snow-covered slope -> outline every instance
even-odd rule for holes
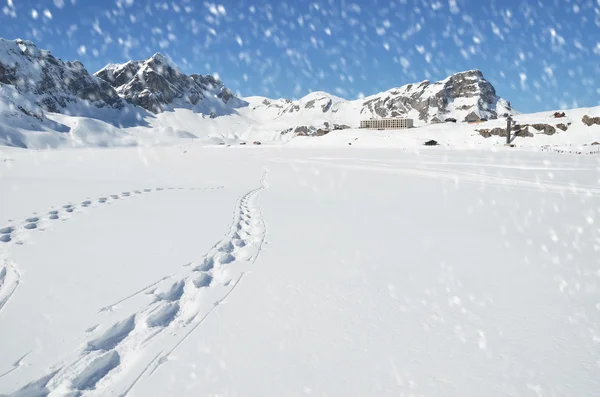
[[[391,397],[404,396],[590,396],[597,396],[600,376],[600,297],[598,205],[598,156],[574,156],[516,151],[505,147],[485,151],[432,148],[423,151],[350,147],[208,147],[190,142],[186,145],[126,148],[32,151],[0,147],[0,395],[43,397],[166,396],[189,397],[239,396],[252,397],[289,396]]]
[[[441,146],[459,148],[491,148],[506,145],[506,120],[499,119],[475,124],[461,123],[443,123],[427,125],[407,130],[367,130],[354,128],[334,131],[320,137],[309,137],[297,136],[290,144],[296,146],[325,147],[335,146],[342,147],[351,145],[361,147],[420,148],[429,140],[436,140]],[[560,151],[579,152],[587,150],[583,147],[600,141],[600,106],[596,107],[565,110],[565,117],[555,118],[553,111],[513,116],[517,126],[511,128],[511,143],[518,147],[539,150],[544,149]],[[582,121],[586,115],[593,120],[599,120],[598,124],[588,125]],[[596,152],[600,146],[594,146]]]

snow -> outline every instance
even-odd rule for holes
[[[33,148],[60,147],[129,146],[146,146],[160,144],[186,144],[192,139],[207,145],[248,143],[258,140],[265,143],[320,147],[325,146],[346,146],[350,143],[363,147],[381,147],[414,148],[433,138],[446,147],[463,148],[499,147],[505,144],[505,138],[496,136],[484,139],[477,130],[506,127],[505,119],[491,120],[481,124],[449,123],[418,125],[415,129],[380,131],[357,129],[359,121],[368,117],[344,108],[334,113],[326,114],[319,108],[327,101],[317,100],[314,108],[288,113],[281,113],[291,105],[283,100],[264,102],[267,98],[253,97],[247,99],[250,105],[237,109],[234,113],[213,118],[192,109],[177,108],[154,115],[128,105],[124,110],[86,108],[72,104],[66,111],[87,116],[79,117],[62,114],[45,113],[43,122],[25,115],[9,102],[0,109],[6,116],[0,123],[3,127],[4,134],[0,144]],[[582,116],[599,117],[600,107],[567,110],[565,118],[554,119],[553,111],[530,114],[518,114],[513,117],[521,125],[540,123],[555,126],[560,123],[568,125],[567,132],[557,129],[557,133],[551,136],[540,133],[530,137],[518,137],[512,142],[518,147],[530,150],[539,150],[547,146],[580,148],[600,140],[599,125],[587,126],[582,123]],[[320,129],[327,123],[350,124],[351,129],[333,131],[323,137],[296,137],[294,132],[282,133],[290,128],[294,129],[299,126],[315,126]],[[21,107],[36,106],[23,102],[17,102]],[[416,120],[418,116],[416,112],[410,115]],[[450,112],[443,117],[457,116]]]
[[[397,396],[402,395],[596,395],[600,376],[600,277],[598,212],[600,158],[496,146],[424,147],[414,138],[399,138],[404,132],[345,130],[317,138],[296,138],[286,145],[215,147],[198,139],[157,146],[44,150],[0,149],[0,235],[9,237],[0,242],[0,394],[44,396],[164,395],[191,396],[240,395],[248,396],[289,395]],[[442,124],[424,128],[430,134],[466,136],[467,126]],[[577,136],[580,117],[576,110],[568,112]],[[518,116],[528,120],[548,120],[545,114]],[[561,142],[561,135],[542,137]],[[360,137],[349,147],[348,137]]]

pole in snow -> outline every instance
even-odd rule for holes
[[[507,139],[506,143],[508,146],[511,142],[511,125],[513,120],[511,116],[512,115],[508,115],[507,120]]]

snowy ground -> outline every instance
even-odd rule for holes
[[[38,396],[84,395],[89,396],[402,396],[600,396],[600,156],[542,153],[499,147],[495,150],[391,149],[354,146],[318,147],[298,139],[285,146],[179,146],[41,151],[8,149],[0,150],[0,307],[0,394]]]

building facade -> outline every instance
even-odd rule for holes
[[[405,118],[379,118],[375,119],[364,120],[360,122],[360,128],[371,129],[404,129],[413,127],[413,119]]]

